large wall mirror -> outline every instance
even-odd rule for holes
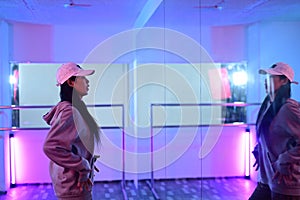
[[[206,106],[182,108],[180,107],[175,109],[166,107],[162,112],[154,112],[160,116],[155,115],[154,124],[172,124],[189,126],[190,125],[203,125],[229,123],[247,123],[246,107],[241,105],[247,102],[247,71],[245,63],[221,63],[207,64],[166,64],[156,70],[147,67],[142,70],[138,71],[137,75],[143,80],[147,77],[147,83],[153,83],[152,76],[153,76],[157,82],[166,84],[169,88],[165,87],[163,89],[156,84],[147,84],[136,91],[140,92],[138,107],[140,119],[145,125],[149,124],[148,114],[151,103],[163,103],[167,104],[182,103],[202,104],[209,103],[213,104],[228,103],[235,103],[231,105],[217,105],[213,115],[211,109]],[[60,64],[55,64],[22,63],[18,64],[12,64],[11,84],[12,90],[12,105],[16,105],[25,106],[30,105],[34,106],[53,105],[59,101],[59,88],[55,86],[55,73]],[[91,81],[91,89],[96,85],[95,93],[86,98],[87,104],[124,104],[126,108],[131,93],[129,85],[130,81],[128,75],[128,65],[124,64],[114,64],[108,67],[103,64],[99,64],[93,65],[85,64],[83,68],[95,68],[97,73],[89,78]],[[14,127],[47,127],[41,116],[47,112],[50,108],[42,108],[40,109],[33,109],[13,110],[13,114],[12,119]],[[104,119],[98,120],[104,123],[103,126],[119,126],[121,119],[116,119],[113,110],[109,108],[108,111],[104,109],[97,109],[96,115],[99,111],[99,116],[111,116],[110,119]],[[192,92],[191,94],[183,87],[185,82]],[[161,74],[161,80],[156,80],[159,78],[156,74]],[[169,70],[163,70],[167,65]],[[199,75],[196,71],[204,72]],[[169,91],[177,93],[175,96]],[[168,90],[172,85],[172,90]],[[196,108],[200,112],[195,112]],[[125,113],[125,117],[130,115]],[[113,112],[108,115],[107,112]],[[195,113],[199,115],[194,117]],[[160,73],[156,72],[160,69]],[[165,117],[170,112],[171,114]]]

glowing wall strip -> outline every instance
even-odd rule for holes
[[[245,131],[244,137],[244,141],[245,155],[244,160],[245,172],[245,176],[246,178],[250,178],[250,129],[248,126]]]
[[[9,137],[10,141],[10,162],[11,178],[10,176],[11,180],[11,187],[14,186],[15,186],[16,182],[16,171],[15,154],[15,138],[13,133],[11,133]]]

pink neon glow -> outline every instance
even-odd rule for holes
[[[49,159],[44,155],[43,150],[43,142],[46,136],[47,131],[17,131],[14,136],[15,140],[15,164],[16,168],[15,174],[16,184],[29,183],[47,183],[51,181],[48,169],[49,167]]]
[[[231,93],[228,76],[228,72],[226,68],[220,68],[216,69],[211,69],[208,71],[210,83],[210,87],[212,95],[213,98],[219,100],[224,99],[231,98]],[[221,82],[217,84],[216,83],[216,74],[219,74],[221,77]],[[221,89],[220,91],[219,85],[221,85]]]
[[[5,188],[8,189],[10,184],[10,152],[9,154],[10,150],[10,141],[9,136],[7,131],[6,133],[4,133],[5,148],[4,153],[5,151],[5,168],[6,172],[5,177]]]
[[[245,165],[245,176],[250,176],[250,132],[245,132],[244,137],[244,144],[245,152],[244,156],[245,155],[244,159],[245,163],[244,161]]]
[[[10,192],[10,196],[14,198],[14,199],[18,197],[19,195],[17,192],[17,190],[11,190]]]
[[[24,142],[21,140],[20,135],[21,135],[20,132],[17,132],[14,137],[14,141],[15,147],[14,145],[15,153],[15,175],[16,183],[23,183],[19,180],[22,180],[22,178],[25,173],[24,168],[26,168],[27,163],[26,160],[22,159],[25,157],[26,159],[26,153],[30,153],[30,152],[23,148]],[[26,152],[25,154],[23,153]]]
[[[10,145],[11,161],[11,184],[15,184],[16,182],[16,173],[15,175],[16,170],[15,155],[15,139],[16,138],[12,137],[10,139]]]
[[[238,137],[239,137],[237,141],[238,149],[238,153],[236,155],[236,163],[238,166],[239,171],[241,176],[245,175],[245,145],[244,147],[245,141],[245,132],[241,130],[239,133]]]

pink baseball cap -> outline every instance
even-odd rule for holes
[[[298,83],[297,81],[294,81],[294,72],[292,68],[287,64],[282,62],[278,62],[273,65],[275,67],[266,69],[261,69],[259,70],[259,74],[263,74],[278,75],[283,75],[287,77],[291,83],[299,84]]]
[[[75,63],[71,62],[63,64],[62,65],[62,66],[58,68],[56,75],[57,82],[57,86],[61,85],[62,84],[70,78],[70,77],[75,76],[87,76],[91,75],[96,71],[94,70],[85,70],[80,68],[80,66]]]

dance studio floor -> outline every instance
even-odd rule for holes
[[[211,179],[187,179],[163,180],[155,181],[154,188],[160,200],[199,200],[201,199],[206,200],[247,200],[249,196],[255,188],[256,183],[250,180],[242,178],[215,178]],[[38,184],[34,185],[21,185],[11,189],[5,194],[0,194],[0,200],[45,200],[43,199],[51,200],[55,200],[55,198],[51,184]],[[113,200],[122,200],[123,196],[121,184],[120,182],[96,182],[93,191],[93,200],[104,200],[108,199]],[[125,187],[128,200],[155,200],[155,199],[146,181],[139,181],[138,190],[135,187],[132,181],[126,183],[126,187]]]

